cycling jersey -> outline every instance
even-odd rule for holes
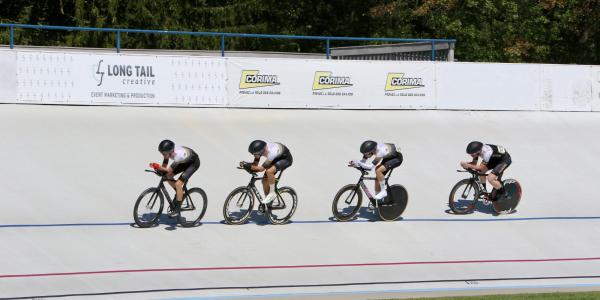
[[[492,169],[492,173],[498,176],[500,176],[504,171],[512,162],[510,155],[503,146],[487,144],[484,144],[480,156],[488,169]]]
[[[293,158],[288,148],[284,145],[280,143],[273,143],[267,142],[266,149],[267,147],[267,152],[266,159],[262,166],[265,168],[268,168],[274,165],[278,171],[282,171],[288,167],[293,163]]]
[[[200,160],[197,154],[191,149],[187,147],[179,146],[175,146],[174,150],[173,163],[171,164],[171,168],[174,174],[184,173],[178,178],[185,181],[186,181],[196,172],[200,165]],[[163,164],[168,163],[168,159],[163,162]]]
[[[371,165],[365,164],[368,158],[365,156],[360,160],[359,165],[364,168],[370,169],[374,166],[380,163],[385,166],[387,170],[400,166],[403,160],[403,156],[399,151],[394,144],[390,143],[377,143],[375,154]]]

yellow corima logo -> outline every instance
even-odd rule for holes
[[[351,78],[346,76],[332,76],[332,72],[328,71],[317,71],[315,73],[313,85],[313,90],[317,90],[337,88],[344,87],[352,86]]]
[[[424,87],[422,78],[404,78],[405,73],[388,73],[386,84],[385,91],[391,91],[418,88]]]
[[[239,87],[241,89],[245,89],[262,87],[278,85],[280,84],[278,81],[278,75],[269,75],[259,74],[259,70],[242,70],[241,77]]]

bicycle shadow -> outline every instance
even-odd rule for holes
[[[472,212],[468,213],[469,214],[476,212],[482,213],[495,216],[503,215],[505,214],[500,214],[495,211],[491,203],[487,204],[487,205],[482,202],[484,201],[477,201],[475,208]],[[461,200],[456,203],[461,207],[467,206],[472,201],[463,200],[465,201]],[[455,214],[452,210],[448,208],[448,209],[444,211],[448,214],[454,215],[458,215],[460,214]],[[516,209],[507,214],[513,214],[517,212],[517,210]]]
[[[242,225],[253,224],[259,226],[271,225],[266,215],[262,214],[259,214],[257,210],[253,210],[248,218],[244,223],[240,224],[234,224],[239,226]],[[221,219],[220,223],[223,224],[228,225],[226,221]],[[291,223],[291,220],[290,222],[287,223]]]
[[[178,220],[179,219],[170,217],[166,214],[162,213],[159,218],[155,225],[154,225],[149,228],[153,228],[158,227],[162,225],[166,225],[165,230],[171,231],[176,230],[179,226]],[[152,219],[156,217],[156,213],[145,215],[144,214],[144,218]],[[130,224],[130,226],[136,228],[141,228],[134,222]],[[202,225],[202,221],[197,225],[190,228],[194,228]]]
[[[361,221],[374,222],[383,221],[379,216],[379,215],[376,210],[371,211],[366,207],[361,207],[355,217],[351,220],[348,222],[357,221]],[[337,222],[336,218],[332,216],[327,220]],[[398,219],[393,222],[398,221],[404,220],[403,219],[403,217],[399,217]]]

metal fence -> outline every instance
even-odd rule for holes
[[[343,37],[310,36],[292,35],[249,34],[237,33],[211,32],[178,31],[162,30],[131,29],[113,28],[76,27],[66,26],[59,26],[0,23],[0,28],[7,28],[9,31],[9,45],[12,50],[15,45],[15,35],[14,30],[17,28],[22,29],[45,30],[74,31],[106,32],[116,34],[116,52],[118,53],[122,50],[121,39],[121,33],[128,33],[156,34],[167,35],[184,35],[195,36],[216,37],[220,38],[220,44],[221,56],[225,56],[226,38],[254,38],[277,39],[287,39],[316,40],[324,43],[326,58],[330,60],[332,49],[329,44],[333,41],[382,42],[407,43],[417,43],[431,45],[430,56],[430,60],[439,60],[436,55],[436,50],[439,44],[455,44],[457,40],[451,39],[414,39],[392,38]]]

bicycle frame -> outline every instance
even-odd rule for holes
[[[481,173],[476,171],[470,170],[457,170],[457,172],[467,172],[471,174],[471,182],[475,182],[477,188],[480,193],[480,199],[482,195],[487,195],[490,199],[492,195],[492,193],[488,193],[486,188],[479,178],[481,176],[486,176],[489,174],[485,173]],[[502,185],[502,179],[503,173],[499,176],[498,177],[498,182],[499,180]]]
[[[370,200],[374,200],[374,197],[364,182],[366,180],[377,180],[377,178],[375,177],[364,177],[370,173],[366,170],[361,168],[358,168],[354,167],[358,170],[361,171],[361,178],[360,176],[358,183],[357,181],[357,186],[360,186]],[[394,169],[391,169],[387,174],[384,179],[386,187],[389,187],[388,181]]]
[[[248,182],[247,188],[253,192],[255,197],[260,202],[258,203],[262,203],[262,199],[263,199],[255,184],[256,181],[261,180],[267,175],[260,177],[255,173],[246,171],[252,175],[249,184]],[[275,189],[274,193],[275,192],[279,198],[281,197],[277,189],[277,186],[280,179],[282,175],[283,171],[280,171],[276,178],[275,179],[275,183],[274,187]],[[286,204],[282,201],[280,202],[284,204],[284,209]],[[244,169],[242,168],[237,168],[240,169]]]
[[[161,177],[161,179],[157,187],[157,189],[158,189],[162,192],[170,206],[172,207],[174,200],[175,202],[175,196],[172,200],[164,183],[168,181],[173,182],[177,181],[174,179],[169,179],[155,171],[147,170],[145,171],[150,172],[156,174],[156,175]],[[187,186],[187,182],[186,182],[183,187],[183,195],[187,195],[188,191]],[[185,209],[182,208],[181,210],[187,210],[194,209],[194,207]],[[183,201],[187,200],[184,197]]]

